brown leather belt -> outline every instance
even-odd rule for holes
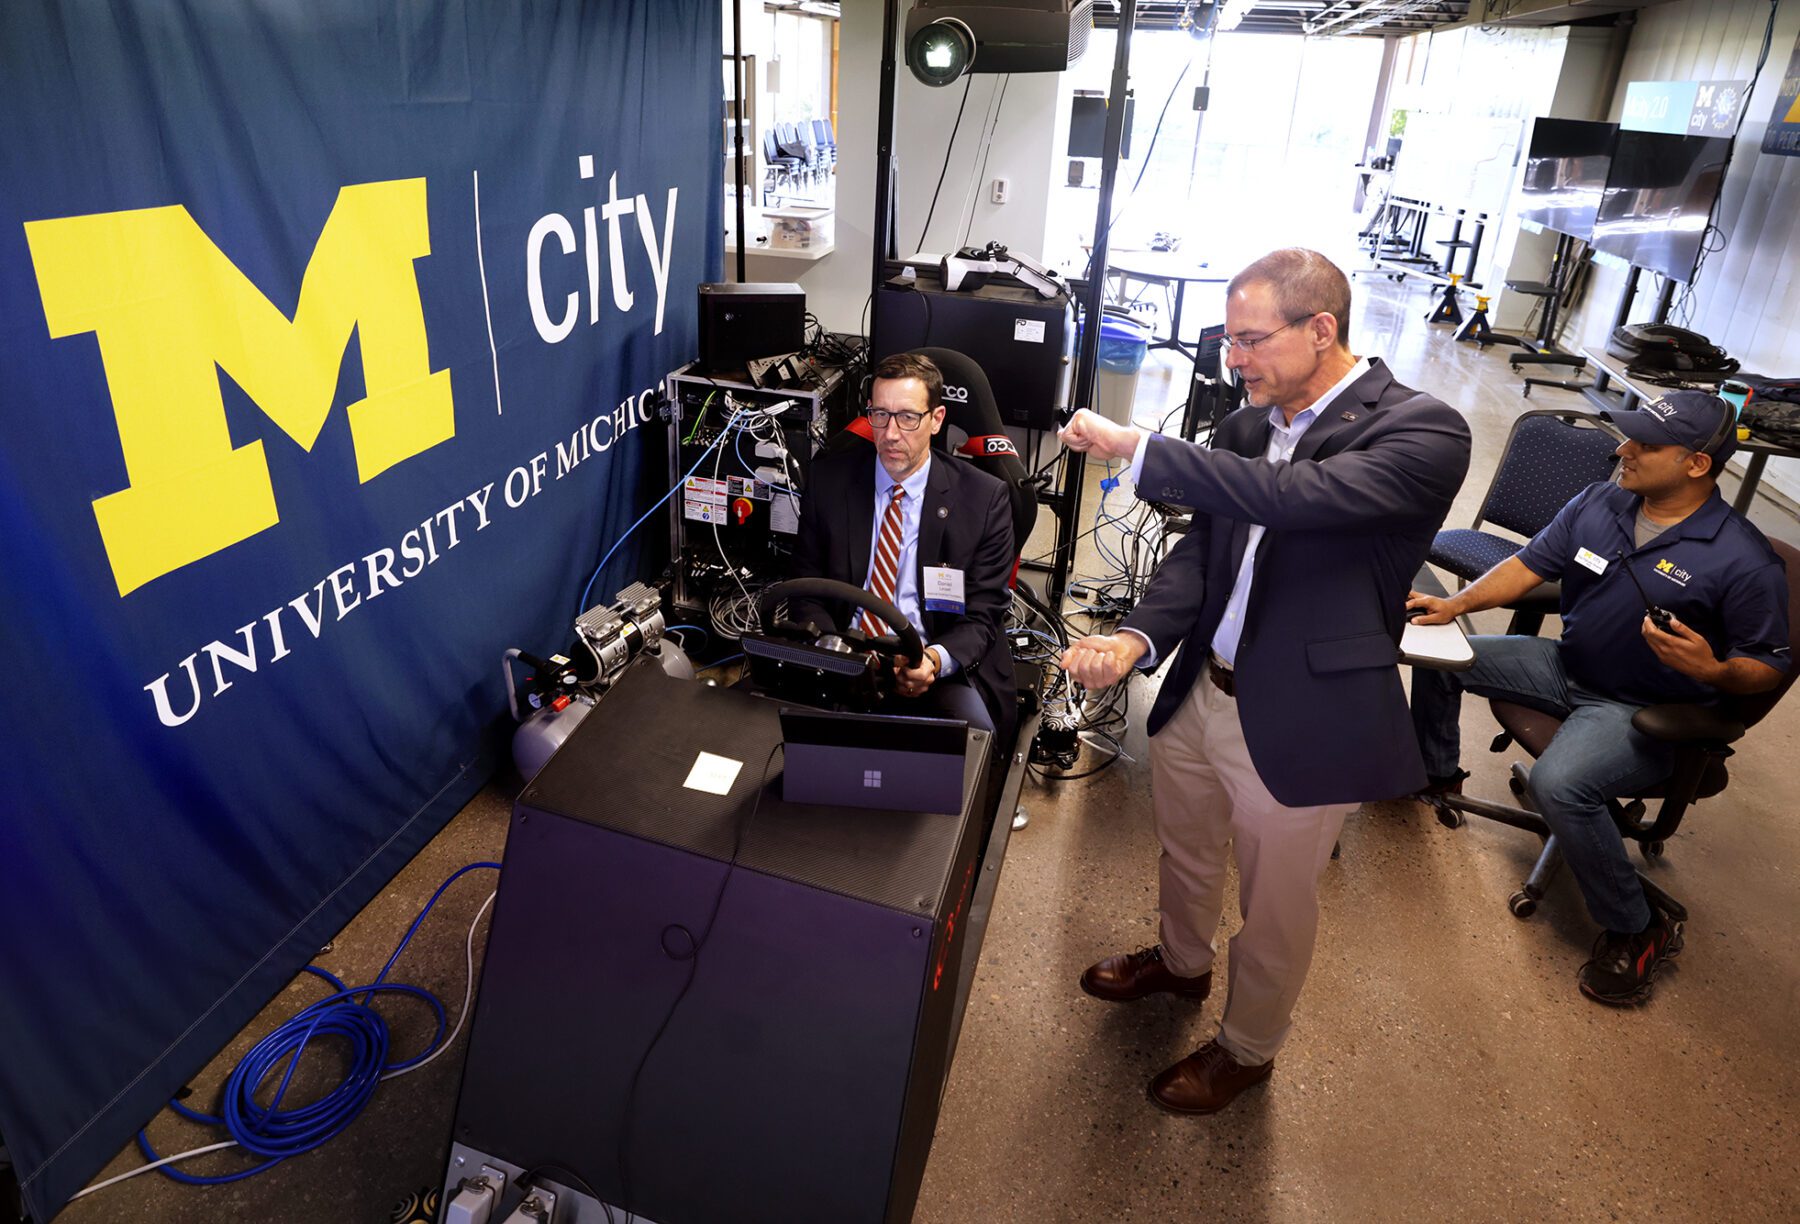
[[[1208,675],[1215,688],[1226,696],[1235,699],[1235,688],[1234,669],[1224,666],[1216,656],[1209,656],[1208,665]]]

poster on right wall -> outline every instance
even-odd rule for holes
[[[1763,153],[1787,155],[1800,155],[1800,38],[1796,38],[1795,48],[1783,77],[1779,94],[1762,145]]]

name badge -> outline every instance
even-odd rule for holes
[[[937,612],[963,613],[966,608],[963,570],[946,567],[925,567],[923,571],[924,582],[923,605],[926,610]]]
[[[1596,574],[1603,574],[1608,565],[1607,559],[1602,557],[1584,546],[1577,553],[1575,558],[1576,562]]]

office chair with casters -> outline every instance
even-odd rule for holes
[[[1527,541],[1541,531],[1574,496],[1589,486],[1615,478],[1614,451],[1622,438],[1612,426],[1594,414],[1574,410],[1544,409],[1522,413],[1513,424],[1500,462],[1476,518],[1469,528],[1439,530],[1428,555],[1428,562],[1455,575],[1462,587],[1519,551]],[[1546,615],[1556,612],[1561,591],[1555,583],[1545,583],[1515,603],[1504,605],[1515,613],[1507,633],[1536,635]],[[1525,538],[1515,541],[1483,528],[1489,523]]]
[[[1638,843],[1646,861],[1659,859],[1692,803],[1719,795],[1730,784],[1726,760],[1734,752],[1730,746],[1771,711],[1793,684],[1799,672],[1790,667],[1776,689],[1745,696],[1726,696],[1715,704],[1678,703],[1641,708],[1632,719],[1636,731],[1674,746],[1675,768],[1665,781],[1608,804],[1622,836]],[[1470,814],[1536,833],[1544,842],[1543,850],[1520,889],[1508,899],[1511,912],[1521,919],[1532,915],[1563,860],[1556,836],[1534,808],[1528,790],[1529,767],[1520,761],[1512,764],[1509,785],[1520,807],[1453,794],[1437,795],[1428,800],[1442,824],[1458,828]],[[1515,741],[1535,759],[1545,750],[1561,726],[1561,719],[1524,705],[1494,698],[1489,704],[1503,730],[1492,747],[1499,752]],[[1800,638],[1800,550],[1779,540],[1770,542],[1786,566],[1789,595],[1789,640]],[[1679,922],[1687,919],[1686,907],[1640,871],[1638,877],[1651,904]],[[1646,800],[1661,801],[1653,818],[1647,816]]]

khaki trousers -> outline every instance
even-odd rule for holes
[[[1224,695],[1204,673],[1180,709],[1150,742],[1155,830],[1162,848],[1159,863],[1160,937],[1170,971],[1182,976],[1196,976],[1212,969],[1226,883],[1228,846],[1238,865],[1241,929],[1230,941],[1228,992],[1217,1041],[1240,1063],[1255,1065],[1272,1060],[1291,1028],[1291,1016],[1313,956],[1318,918],[1318,884],[1346,818],[1358,804],[1287,808],[1271,796],[1250,761],[1235,699]]]

